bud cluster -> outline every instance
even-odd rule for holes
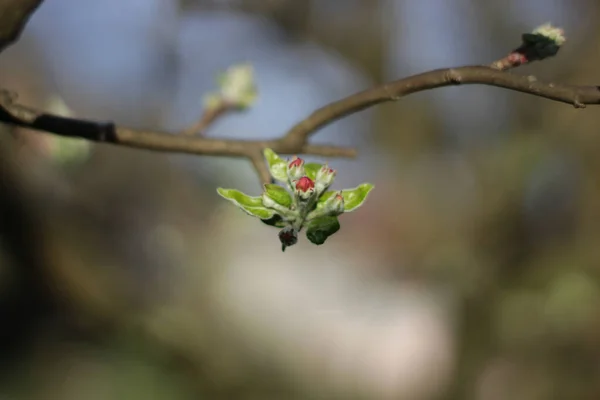
[[[291,194],[289,192],[290,201],[284,206],[282,201],[277,199],[272,185],[266,185],[262,198],[262,205],[273,210],[280,216],[281,220],[286,222],[285,227],[280,231],[279,236],[283,250],[297,243],[298,233],[304,225],[318,218],[329,216],[338,216],[344,212],[344,200],[341,191],[321,202],[318,201],[334,181],[336,171],[325,165],[315,168],[315,164],[306,165],[305,160],[295,156],[286,162],[285,167],[286,185]],[[282,186],[276,186],[280,189],[275,191],[280,195]]]
[[[313,243],[319,245],[339,230],[340,226],[337,217],[345,212],[353,211],[364,202],[373,185],[363,184],[354,189],[334,191],[328,191],[336,176],[336,171],[325,164],[306,163],[303,159],[296,156],[286,161],[282,159],[270,149],[266,149],[265,154],[271,175],[282,184],[266,184],[260,197],[248,196],[234,189],[218,189],[218,193],[238,206],[248,214],[259,218],[266,224],[280,228],[279,237],[283,250],[297,243],[299,232],[306,227],[306,237]]]

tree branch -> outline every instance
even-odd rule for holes
[[[178,134],[127,128],[108,123],[101,123],[79,119],[67,118],[45,113],[16,103],[15,95],[5,91],[0,91],[0,122],[52,133],[63,136],[83,138],[92,141],[157,151],[215,156],[236,157],[245,157],[257,165],[256,154],[268,147],[281,154],[305,154],[326,157],[354,157],[357,152],[353,149],[340,147],[308,144],[308,139],[321,128],[341,118],[382,102],[395,101],[406,95],[441,87],[464,84],[479,84],[499,87],[570,104],[580,108],[588,104],[600,104],[600,89],[596,86],[576,86],[550,83],[538,81],[535,77],[516,75],[484,66],[467,66],[458,68],[440,69],[413,76],[372,88],[327,105],[317,110],[289,130],[285,136],[275,140],[241,140],[213,139],[186,135],[186,130]],[[258,170],[262,180],[264,171]]]
[[[227,112],[231,111],[236,108],[231,105],[226,103],[222,103],[215,107],[206,109],[202,114],[201,118],[187,128],[182,131],[182,134],[191,136],[196,135],[204,135],[209,127],[220,118],[227,114]]]
[[[112,123],[104,123],[80,119],[63,117],[42,112],[17,103],[15,94],[5,91],[0,91],[0,122],[40,131],[50,132],[62,136],[80,138],[96,142],[120,145],[134,148],[166,152],[195,154],[211,156],[238,157],[244,157],[250,159],[263,149],[269,147],[275,151],[285,154],[308,154],[326,157],[354,157],[356,153],[355,149],[325,145],[311,145],[303,143],[298,146],[289,144],[281,139],[260,141],[216,139],[189,136],[178,133],[161,132],[135,129],[119,126]]]
[[[0,0],[0,52],[1,52],[10,45],[18,40],[19,37],[30,17],[43,0]]]
[[[521,76],[501,71],[485,66],[466,66],[455,68],[439,69],[405,78],[363,91],[327,105],[315,111],[308,117],[300,122],[290,129],[284,138],[291,143],[302,143],[321,128],[339,119],[380,103],[397,100],[410,94],[442,87],[456,85],[478,84],[499,87],[570,104],[581,109],[587,104],[600,104],[600,90],[598,86],[578,86],[558,84],[538,81],[534,76]]]

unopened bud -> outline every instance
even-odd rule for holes
[[[281,243],[282,245],[282,251],[285,251],[286,247],[292,246],[293,245],[297,243],[298,239],[298,232],[292,227],[289,226],[284,228],[280,231],[278,235]]]
[[[560,28],[555,27],[550,24],[545,24],[538,27],[530,33],[521,35],[523,43],[520,48],[516,49],[514,52],[521,54],[526,62],[531,62],[538,60],[542,60],[549,57],[555,56],[559,50],[561,46],[565,43],[566,39],[564,35],[564,31]],[[525,62],[520,62],[524,64]]]
[[[332,184],[334,180],[336,175],[336,171],[332,169],[326,164],[319,169],[316,175],[315,184],[315,188],[318,193],[322,193]]]
[[[255,102],[257,95],[252,65],[246,64],[240,64],[232,66],[221,76],[220,83],[221,88],[220,93],[223,100],[228,104],[244,109],[250,107]]]
[[[325,207],[330,214],[336,216],[342,214],[344,211],[344,199],[340,190],[326,202]]]
[[[307,220],[313,220],[317,218],[325,217],[330,216],[338,216],[345,212],[345,202],[341,191],[338,192],[330,196],[323,202],[317,205],[317,208],[309,213],[307,216]]]
[[[306,176],[302,176],[299,180],[294,181],[295,187],[295,191],[299,198],[303,200],[307,200],[309,198],[314,194],[315,190],[315,183],[310,178]]]
[[[304,160],[300,158],[295,156],[288,164],[287,172],[290,180],[297,180],[301,178],[305,174],[304,167]]]

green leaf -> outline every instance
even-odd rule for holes
[[[249,215],[257,217],[264,220],[267,220],[273,217],[276,213],[275,211],[262,206],[262,198],[249,196],[235,189],[228,189],[218,188],[217,191],[219,195],[233,203]]]
[[[305,174],[313,181],[316,179],[317,172],[322,168],[322,164],[314,163],[308,163],[304,165]]]
[[[267,219],[261,219],[261,221],[267,225],[275,227],[282,228],[288,225],[288,223],[284,220],[282,216],[278,214],[274,214],[271,218]]]
[[[374,185],[369,183],[364,183],[353,189],[348,189],[342,190],[342,195],[344,199],[344,212],[349,212],[353,211],[362,205],[366,199],[369,193],[374,187]],[[339,191],[328,191],[323,193],[319,199],[317,205],[316,209],[321,209],[329,198]]]
[[[262,200],[260,196],[254,197],[250,196],[243,193],[238,190],[234,189],[230,189],[218,188],[217,193],[226,199],[231,201],[241,206],[252,207],[258,207],[262,206]]]
[[[273,178],[280,181],[284,182],[288,182],[287,169],[287,165],[286,161],[281,158],[271,149],[267,148],[263,152],[268,164],[270,172]]]
[[[269,198],[273,200],[277,203],[285,207],[289,208],[292,203],[292,198],[289,192],[283,187],[276,184],[266,184],[264,186],[265,192]]]
[[[337,217],[331,216],[325,216],[327,217],[322,217],[312,220],[307,224],[307,228],[306,235],[309,240],[316,245],[320,245],[324,243],[328,237],[336,233],[340,229],[340,225]]]
[[[364,183],[353,189],[343,190],[342,195],[344,199],[344,212],[349,212],[353,211],[362,205],[365,201],[367,197],[370,192],[374,187],[374,185],[369,183]]]

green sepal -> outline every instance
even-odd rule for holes
[[[282,216],[278,214],[274,214],[271,218],[267,219],[261,219],[261,221],[267,225],[279,228],[283,228],[289,224],[284,220]]]

